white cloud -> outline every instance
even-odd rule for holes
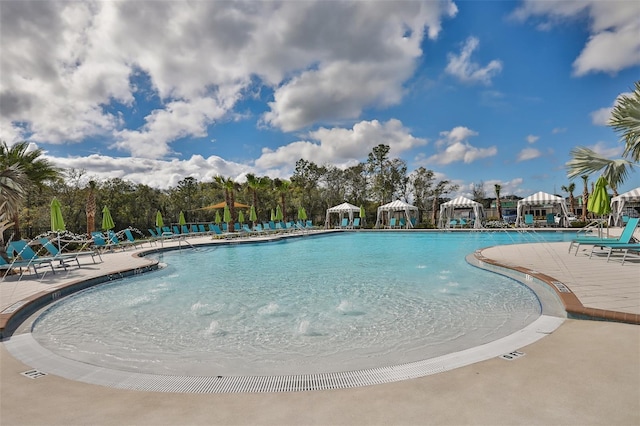
[[[288,131],[318,122],[358,118],[363,108],[390,105],[399,102],[403,95],[403,83],[413,74],[425,34],[434,39],[441,32],[441,19],[455,16],[457,9],[451,1],[393,2],[330,2],[309,0],[302,2],[53,2],[0,1],[0,37],[2,44],[0,83],[0,137],[11,142],[22,138],[49,143],[71,143],[95,136],[115,139],[115,147],[133,154],[156,158],[172,153],[171,143],[185,136],[201,136],[217,119],[235,115],[233,108],[256,87],[273,87],[276,93],[263,122]],[[118,110],[139,108],[137,79],[140,75],[148,82],[154,103],[140,127],[126,127]]]
[[[542,152],[537,149],[533,148],[525,148],[520,151],[520,152],[517,157],[517,162],[519,162],[531,160],[539,157],[542,156]]]
[[[601,155],[607,158],[618,158],[622,156],[624,149],[623,144],[618,144],[611,146],[604,142],[600,141],[595,144],[586,147],[592,150]]]
[[[619,98],[623,96],[628,96],[626,97],[632,96],[632,93],[626,92],[628,93],[623,93],[618,96],[611,107],[607,107],[598,109],[599,110],[594,111],[590,114],[592,121],[593,125],[604,126],[608,126],[611,118],[611,114],[614,106]]]
[[[197,154],[186,160],[172,160],[168,161],[126,157],[113,157],[95,154],[85,157],[75,157],[65,158],[44,156],[58,167],[66,169],[86,170],[88,177],[100,180],[104,179],[121,178],[139,184],[144,184],[156,188],[165,189],[177,186],[178,182],[186,177],[193,177],[199,181],[210,182],[217,175],[227,176],[237,178],[254,171],[250,166],[227,161],[217,156],[205,158]]]
[[[461,161],[468,164],[480,159],[497,155],[497,147],[493,146],[486,148],[478,148],[471,145],[467,140],[469,137],[476,136],[478,133],[461,125],[449,131],[444,131],[439,134],[443,137],[436,142],[435,146],[441,151],[429,157],[425,160],[418,158],[415,160],[422,165],[433,163],[444,165]]]
[[[538,141],[539,140],[539,136],[532,135],[528,135],[526,138],[527,142],[531,144],[532,144]]]
[[[593,72],[615,73],[623,69],[635,66],[640,64],[640,22],[640,2],[634,1],[569,0],[550,0],[546,1],[527,0],[514,12],[513,17],[520,20],[526,20],[533,17],[549,18],[541,25],[545,30],[555,25],[561,24],[566,19],[583,19],[584,15],[588,15],[590,36],[585,46],[573,63],[573,71],[574,75],[580,76]]]
[[[565,128],[553,128],[551,133],[553,134],[557,134],[564,133],[568,130]]]
[[[427,144],[427,140],[412,136],[399,120],[393,119],[383,123],[376,120],[356,123],[351,129],[341,128],[322,128],[308,133],[309,141],[298,141],[282,146],[275,150],[263,149],[262,155],[255,161],[255,166],[262,171],[280,167],[290,167],[301,158],[320,164],[330,163],[342,167],[355,164],[365,158],[374,147],[380,144],[390,145],[390,157],[396,157],[403,152],[413,148]]]
[[[452,53],[448,54],[449,61],[445,69],[446,72],[456,77],[464,82],[473,83],[481,83],[487,85],[491,84],[491,79],[496,75],[500,73],[502,69],[502,62],[499,60],[493,60],[483,67],[477,63],[471,61],[471,54],[479,47],[479,40],[475,37],[469,37],[466,41],[459,55],[456,55]]]

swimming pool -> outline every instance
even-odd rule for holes
[[[491,232],[453,233],[361,232],[252,244],[237,244],[164,253],[158,256],[168,267],[156,272],[107,284],[77,294],[49,307],[34,323],[32,334],[41,345],[67,358],[109,368],[154,374],[185,375],[264,375],[321,373],[378,367],[431,358],[496,340],[526,326],[540,315],[539,301],[528,288],[508,278],[473,268],[465,262],[465,255],[485,246],[530,241],[558,241],[567,238],[562,232],[544,234]]]

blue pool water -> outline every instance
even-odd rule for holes
[[[528,288],[508,278],[474,268],[466,263],[465,256],[478,248],[511,243],[567,240],[572,236],[560,233],[509,233],[501,232],[445,233],[368,232],[287,239],[283,241],[187,249],[156,255],[167,267],[151,273],[98,286],[72,296],[52,306],[34,323],[33,336],[44,346],[65,357],[105,367],[158,374],[213,375],[257,375],[335,372],[384,366],[426,359],[496,340],[526,326],[540,315],[539,301]]]

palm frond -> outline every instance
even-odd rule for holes
[[[590,175],[602,171],[601,173],[607,180],[612,188],[617,188],[627,178],[629,173],[633,168],[633,163],[625,159],[609,159],[586,147],[576,147],[571,152],[572,159],[566,163],[569,178],[574,178],[581,175]]]
[[[626,157],[630,155],[631,159],[637,163],[640,159],[640,80],[635,83],[635,88],[631,95],[624,95],[619,98],[614,106],[609,124],[615,131],[621,133],[621,137],[625,143],[625,149],[623,155]]]

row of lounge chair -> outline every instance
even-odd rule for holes
[[[361,219],[361,218],[357,217],[359,218],[354,218],[352,223],[351,224],[348,218],[343,218],[340,225],[335,227],[335,229],[356,229],[360,227]]]
[[[214,235],[227,237],[234,236],[239,236],[249,234],[258,234],[272,232],[278,232],[310,229],[314,227],[312,221],[281,222],[269,221],[271,222],[258,223],[252,227],[247,224],[234,223],[233,233],[230,231],[226,223],[221,226],[213,223],[205,224],[179,225],[150,228],[148,230],[152,240],[179,238],[185,238],[190,236]]]
[[[8,263],[4,258],[0,257],[0,270],[4,271],[3,278],[11,270],[19,269],[21,277],[25,271],[32,270],[37,277],[40,268],[50,268],[53,273],[55,273],[55,266],[60,267],[66,270],[68,266],[74,263],[81,268],[79,258],[85,256],[91,256],[94,263],[97,263],[95,259],[97,257],[102,261],[100,253],[94,250],[87,249],[89,244],[85,243],[79,250],[67,253],[63,253],[48,239],[43,237],[33,241],[29,242],[22,240],[13,241],[7,244],[6,251],[9,259]],[[34,250],[31,245],[37,244],[41,246],[39,250]],[[42,256],[37,253],[46,252]]]

